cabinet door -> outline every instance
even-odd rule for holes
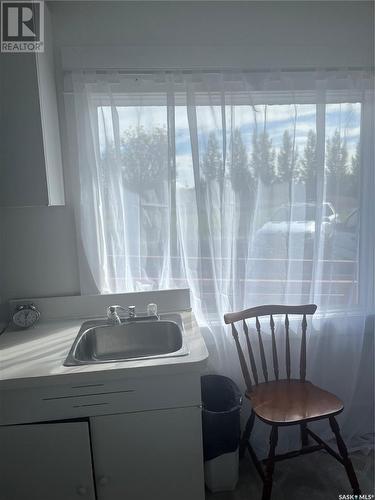
[[[129,500],[204,500],[204,494],[201,428],[201,412],[199,407],[191,407],[96,417],[91,420],[91,435],[98,500],[124,499]]]
[[[0,130],[1,134],[0,149],[0,206],[32,206],[48,205],[48,196],[45,172],[45,160],[43,148],[43,138],[37,77],[35,54],[0,54],[0,87],[1,91]]]
[[[0,60],[0,206],[34,206],[61,205],[65,204],[58,114],[53,55],[52,24],[48,7],[45,2],[44,14],[45,52],[36,54],[11,54],[1,53]]]
[[[0,427],[0,500],[71,500],[82,498],[89,500],[95,500],[94,485],[92,475],[92,468],[88,424],[84,422],[72,422],[72,423],[38,424]]]

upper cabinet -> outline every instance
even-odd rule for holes
[[[36,206],[61,205],[65,204],[59,127],[53,58],[53,46],[51,26],[47,5],[45,5],[45,52],[40,54],[26,53],[0,53],[0,206]]]

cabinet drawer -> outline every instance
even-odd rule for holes
[[[94,382],[37,388],[23,389],[9,389],[2,391],[1,398],[0,425],[31,422],[101,415],[113,413],[124,413],[136,411],[200,405],[200,378],[198,374],[178,374],[180,375],[149,377],[117,380],[104,382],[99,380]]]

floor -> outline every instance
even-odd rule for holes
[[[277,463],[275,467],[272,500],[339,500],[339,495],[351,494],[352,492],[343,466],[325,452],[316,452],[316,453],[295,458]],[[240,477],[236,490],[232,492],[214,493],[207,492],[205,500],[260,500],[262,485],[258,475],[248,457],[244,457],[240,464]],[[358,452],[351,455],[361,488],[363,494],[371,495],[370,499],[374,499],[374,452],[362,453]]]

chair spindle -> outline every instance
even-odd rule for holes
[[[285,319],[285,328],[286,348],[286,369],[287,379],[290,380],[291,369],[290,356],[290,351],[289,330],[289,321],[288,314],[286,314]]]
[[[262,366],[263,375],[264,375],[265,382],[268,382],[268,374],[266,361],[263,343],[261,335],[261,329],[259,320],[257,315],[256,320],[256,327],[258,335],[260,353]]]
[[[258,385],[258,376],[257,369],[253,352],[249,336],[249,333],[247,324],[245,320],[243,320],[243,328],[246,339],[248,350],[251,368],[255,384]]]
[[[301,381],[305,381],[306,375],[306,337],[307,323],[306,314],[303,315],[302,324],[302,337],[301,342],[300,363],[300,377]]]
[[[279,380],[279,370],[278,363],[277,350],[275,336],[275,324],[273,319],[273,315],[271,313],[270,318],[270,325],[272,337],[272,346],[273,362],[275,378],[277,380]]]
[[[240,362],[241,368],[245,381],[246,386],[248,391],[251,392],[252,388],[251,378],[242,349],[239,339],[238,332],[234,324],[233,323],[231,324],[232,328],[232,334],[235,341],[236,346]]]

